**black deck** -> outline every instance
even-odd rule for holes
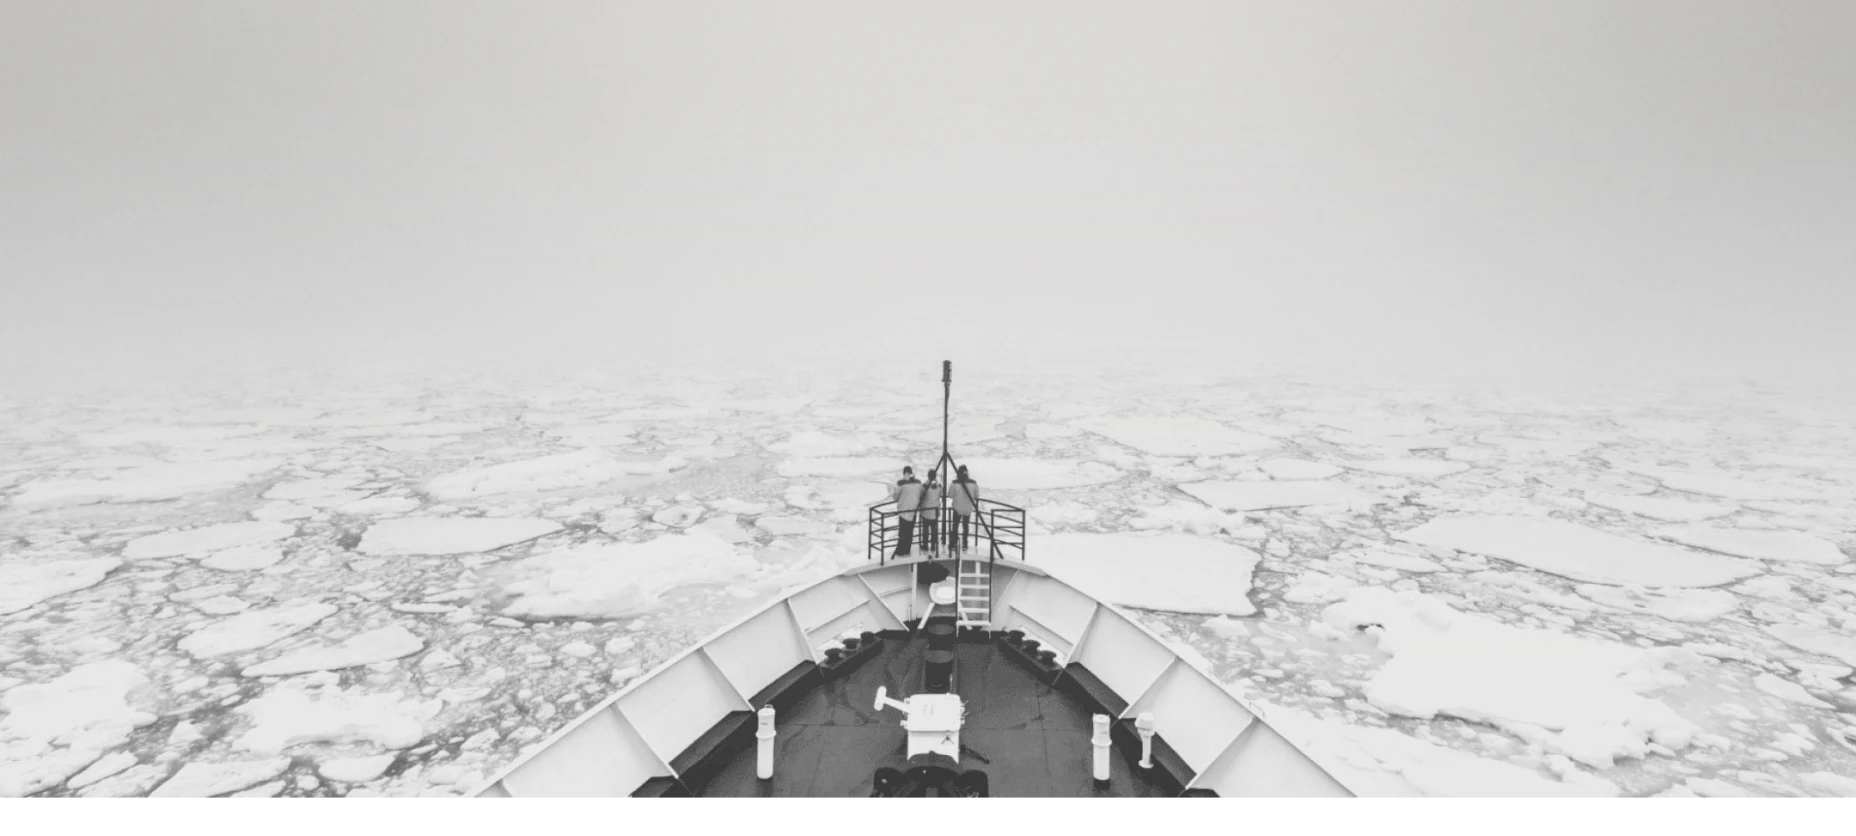
[[[871,794],[874,772],[880,767],[905,768],[906,738],[900,711],[874,709],[876,688],[885,686],[892,700],[923,692],[925,636],[903,636],[886,640],[881,653],[842,677],[821,682],[817,676],[795,681],[798,694],[788,693],[779,702],[791,704],[778,712],[774,778],[764,782],[755,778],[755,746],[751,735],[731,728],[721,732],[730,744],[710,751],[703,768],[682,776],[692,794],[707,797],[864,797]],[[1097,790],[1092,779],[1092,704],[1075,694],[1043,683],[992,644],[956,643],[955,690],[966,704],[961,768],[986,772],[996,797],[1167,797],[1179,795],[1179,783],[1163,771],[1147,777],[1134,768],[1139,748],[1130,753],[1125,736],[1118,733],[1108,788]]]

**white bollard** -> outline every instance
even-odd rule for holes
[[[1155,731],[1152,712],[1142,712],[1136,720],[1136,727],[1142,742],[1142,754],[1138,765],[1143,769],[1153,769],[1152,757],[1152,742]]]
[[[1093,777],[1098,788],[1107,786],[1110,775],[1110,751],[1111,741],[1109,729],[1111,720],[1109,716],[1104,714],[1095,714],[1094,718],[1093,755]]]
[[[771,706],[765,706],[758,713],[758,730],[756,736],[758,740],[757,763],[757,777],[762,780],[768,780],[773,776],[775,727],[775,709]]]

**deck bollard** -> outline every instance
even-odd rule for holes
[[[770,705],[758,710],[758,730],[756,736],[758,740],[757,763],[757,777],[762,780],[768,780],[773,776],[775,727],[775,709]]]
[[[1152,712],[1142,712],[1138,717],[1135,724],[1142,743],[1142,752],[1139,765],[1142,770],[1153,769],[1152,756],[1152,743],[1155,732]]]
[[[1111,720],[1109,716],[1104,714],[1095,714],[1094,718],[1093,755],[1093,774],[1095,786],[1099,789],[1108,787],[1110,774],[1110,763],[1109,759],[1111,742],[1109,729]]]

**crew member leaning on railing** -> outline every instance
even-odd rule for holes
[[[957,555],[966,551],[968,543],[972,540],[972,518],[977,509],[980,495],[977,482],[972,480],[965,464],[957,467],[957,478],[950,483],[948,491],[951,500],[953,517],[949,526],[948,537],[949,549]]]
[[[895,502],[898,513],[898,546],[894,556],[899,558],[911,555],[917,509],[921,504],[923,488],[920,482],[914,476],[912,468],[906,465],[903,469],[903,477],[890,490],[890,499]]]

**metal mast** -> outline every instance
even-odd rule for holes
[[[943,446],[942,455],[938,461],[936,466],[941,472],[939,481],[946,486],[948,474],[944,468],[949,456],[948,444],[949,440],[949,406],[951,399],[951,360],[943,360],[944,407],[943,436]]]

